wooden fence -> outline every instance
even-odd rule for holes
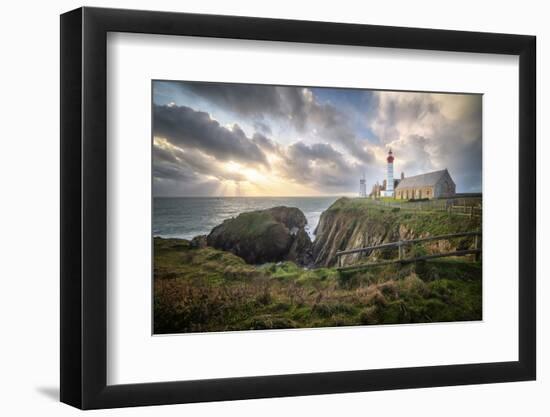
[[[482,211],[481,198],[450,198],[448,199],[436,199],[421,201],[405,201],[401,202],[381,200],[371,200],[374,204],[390,208],[398,208],[404,211],[445,211],[449,213],[473,217],[482,217]]]
[[[374,246],[359,248],[343,251],[338,251],[335,256],[338,258],[338,270],[342,271],[361,270],[369,267],[400,263],[402,264],[438,258],[454,256],[462,256],[474,254],[476,261],[480,260],[482,250],[481,245],[481,232],[476,231],[442,235],[416,239],[392,242]],[[449,239],[469,236],[474,236],[474,248],[443,253],[420,256],[412,258],[405,258],[404,253],[404,247],[429,241]],[[384,261],[347,266],[343,266],[342,257],[348,255],[374,251],[372,250],[390,248],[393,247],[398,247],[398,258]]]

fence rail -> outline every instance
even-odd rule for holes
[[[476,261],[480,259],[481,251],[481,231],[472,231],[428,237],[408,240],[404,240],[366,247],[336,252],[335,256],[338,258],[338,270],[356,270],[376,266],[386,265],[396,263],[410,263],[419,261],[452,256],[462,256],[474,254]],[[474,236],[474,249],[460,250],[444,253],[427,255],[411,258],[405,258],[403,248],[407,246],[429,241],[449,239],[469,236]],[[395,259],[370,263],[366,263],[344,267],[342,263],[343,256],[372,251],[378,249],[390,248],[391,247],[398,247],[398,259]]]
[[[393,201],[388,201],[376,199],[370,200],[377,205],[392,208],[398,208],[405,211],[445,211],[450,213],[470,216],[468,217],[482,216],[482,212],[481,197],[457,197],[459,198],[437,199],[418,201],[411,201],[403,200],[403,202]]]

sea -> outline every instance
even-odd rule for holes
[[[198,235],[209,234],[212,229],[227,219],[235,217],[244,212],[270,208],[278,206],[297,207],[306,215],[307,222],[306,231],[312,240],[314,239],[314,232],[323,211],[339,198],[338,196],[324,197],[174,197],[155,197],[153,204],[153,235],[168,238],[176,238],[191,239]]]

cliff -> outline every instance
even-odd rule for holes
[[[403,209],[385,207],[367,199],[360,199],[340,198],[320,216],[320,220],[315,232],[316,236],[313,245],[313,254],[315,266],[334,266],[337,262],[335,252],[377,245],[384,243],[423,237],[477,230],[482,226],[480,217],[469,218],[468,216],[452,215],[445,212],[416,212],[407,210],[404,204]],[[473,242],[472,238],[460,238],[451,240],[435,241],[427,245],[423,249],[413,248],[409,250],[421,250],[431,253],[461,249],[465,249],[472,246]],[[382,251],[378,250],[368,254],[358,254],[348,255],[343,258],[343,265],[349,265],[357,262],[359,256],[368,256],[371,260],[378,259],[393,258],[396,254],[388,250]]]

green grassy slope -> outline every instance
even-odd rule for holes
[[[333,268],[303,269],[290,262],[257,266],[247,264],[240,258],[230,253],[210,248],[193,249],[186,240],[154,238],[154,321],[155,333],[168,333],[338,326],[476,320],[481,320],[481,265],[461,259],[449,259],[403,266],[388,266],[371,269],[366,272],[341,274]]]
[[[455,233],[479,229],[481,224],[481,219],[477,217],[470,218],[469,216],[460,214],[450,214],[444,211],[416,211],[407,207],[415,207],[414,203],[410,203],[399,200],[402,207],[388,207],[377,204],[369,199],[351,198],[341,198],[324,212],[328,214],[332,212],[343,214],[353,219],[363,220],[368,218],[370,222],[375,222],[384,225],[389,231],[396,226],[403,225],[410,229],[419,231],[425,234],[436,235],[440,234]]]

